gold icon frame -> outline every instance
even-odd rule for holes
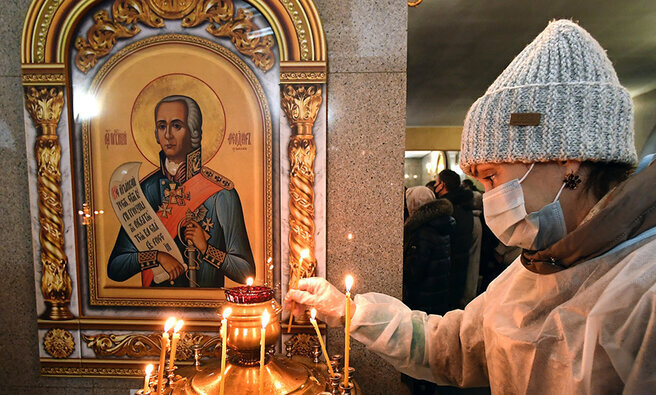
[[[126,316],[104,317],[86,317],[69,308],[72,293],[76,292],[79,298],[79,279],[72,279],[69,273],[70,257],[66,257],[60,163],[62,155],[58,128],[63,115],[72,120],[70,69],[114,54],[112,45],[93,45],[104,39],[113,42],[138,35],[140,24],[156,28],[165,20],[182,20],[182,25],[197,26],[208,23],[207,31],[216,37],[229,38],[237,50],[262,71],[270,67],[270,62],[279,62],[281,107],[280,122],[284,116],[292,131],[288,147],[290,165],[289,186],[290,204],[289,262],[296,262],[302,249],[310,249],[310,263],[317,265],[314,255],[313,170],[315,155],[312,127],[322,103],[327,75],[326,41],[317,9],[312,0],[244,0],[261,14],[271,27],[278,51],[278,60],[267,55],[267,43],[249,47],[250,38],[242,28],[247,22],[240,13],[232,14],[203,14],[203,6],[211,3],[231,5],[233,1],[189,0],[178,2],[180,9],[162,7],[162,0],[32,0],[25,19],[21,49],[22,76],[27,114],[37,132],[33,142],[36,167],[36,190],[38,197],[38,220],[39,240],[34,241],[40,264],[40,292],[47,308],[38,320],[39,331],[49,334],[43,340],[41,360],[43,375],[122,376],[142,375],[143,361],[128,359],[106,359],[107,352],[97,351],[94,358],[72,357],[70,349],[91,348],[90,344],[98,335],[86,335],[83,331],[113,331],[126,338],[119,344],[131,347],[131,355],[147,357],[148,352],[139,352],[141,344],[132,332],[160,331],[160,320]],[[73,42],[73,35],[79,23],[101,3],[112,3],[112,15],[123,15],[122,19],[110,19],[108,15],[94,15],[96,34],[90,31],[86,42]],[[215,320],[190,320],[187,330],[190,334],[216,332]],[[211,344],[213,336],[199,335],[191,337],[191,344]],[[69,53],[72,45],[85,55],[71,60]],[[134,16],[135,6],[148,14]],[[79,331],[78,336],[71,336],[71,331]],[[272,281],[268,272],[266,283]]]

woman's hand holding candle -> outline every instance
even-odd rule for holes
[[[317,310],[317,318],[325,322],[329,327],[339,327],[344,324],[345,308],[345,295],[323,278],[314,277],[310,278],[301,279],[298,284],[298,289],[289,290],[285,298],[286,309],[291,310],[294,303],[292,314],[299,316],[310,307],[315,307]],[[352,306],[351,317],[354,313],[356,305],[352,302]]]

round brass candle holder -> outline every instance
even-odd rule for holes
[[[266,310],[271,317],[265,329],[265,341],[267,349],[278,343],[281,335],[280,320],[281,306],[272,297],[272,293],[265,302],[258,298],[247,298],[232,302],[227,290],[226,294],[227,300],[225,308],[232,307],[232,313],[227,319],[227,339],[228,355],[225,372],[225,377],[221,377],[221,360],[214,359],[196,366],[178,369],[175,374],[184,378],[169,388],[168,394],[219,394],[221,381],[225,380],[224,386],[225,394],[259,394],[260,374],[260,346],[262,314]],[[302,356],[284,357],[266,352],[263,376],[265,394],[316,394],[330,388],[330,378],[324,362],[314,363],[311,358]],[[357,386],[351,394],[360,394]],[[243,290],[247,287],[238,287]]]

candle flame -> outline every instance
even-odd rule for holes
[[[316,316],[317,312],[315,308],[312,308],[311,311],[311,320],[315,320],[316,318]]]
[[[252,286],[254,281],[252,277],[248,277],[246,282],[247,286]]]
[[[226,307],[228,308],[225,308],[222,314],[223,319],[227,319],[231,314],[232,313],[232,309],[230,307]]]
[[[145,370],[145,372],[146,376],[150,376],[153,371],[154,367],[153,364],[148,364]]]
[[[347,235],[347,239],[350,240],[354,239],[353,238],[353,234],[352,233],[348,233]]]
[[[304,260],[302,259],[307,259],[309,256],[309,249],[305,249],[301,251],[300,257],[300,261]]]
[[[174,333],[175,333],[179,332],[182,327],[184,323],[183,320],[178,320],[176,324],[174,329]]]
[[[352,276],[351,275],[347,275],[345,280],[346,290],[349,293],[354,282],[354,280]]]
[[[262,315],[262,319],[261,317],[262,323],[262,327],[263,329],[267,326],[269,322],[270,316],[267,310],[265,310]]]
[[[170,317],[166,322],[164,330],[164,332],[169,332],[173,326],[175,326],[177,319],[174,317]]]

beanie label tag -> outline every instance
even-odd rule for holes
[[[541,113],[511,113],[509,125],[514,126],[539,126],[541,119]]]

